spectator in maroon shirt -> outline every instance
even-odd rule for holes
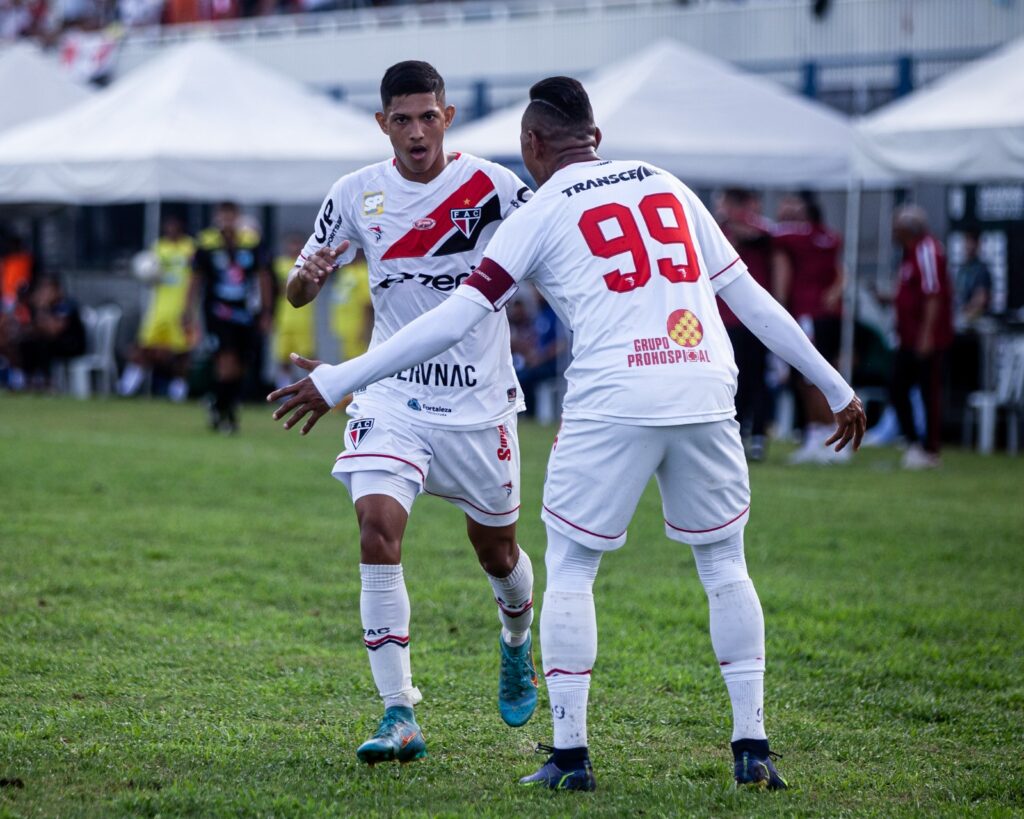
[[[740,425],[748,460],[759,461],[765,457],[766,429],[771,400],[766,380],[767,350],[757,337],[740,322],[724,302],[719,298],[718,307],[733,347],[738,371],[736,398],[736,417]],[[722,230],[746,265],[751,276],[766,289],[771,291],[773,239],[774,225],[762,216],[760,199],[753,191],[737,188],[724,190],[718,203],[717,216]]]
[[[775,295],[787,308],[808,335],[818,351],[834,366],[838,366],[842,305],[843,273],[841,257],[842,236],[824,225],[822,210],[813,195],[804,194],[799,197],[788,197],[780,207],[780,215],[788,219],[779,223],[775,238]],[[837,452],[823,444],[833,428],[833,414],[821,392],[796,373],[797,390],[804,412],[806,423],[803,446],[791,458],[791,463],[847,461],[849,457],[847,450]]]
[[[898,415],[902,432],[909,445],[903,459],[903,467],[913,469],[933,468],[940,465],[940,448],[943,368],[945,355],[953,339],[951,284],[948,277],[944,248],[929,231],[926,212],[917,205],[903,205],[894,214],[894,238],[903,250],[895,299],[896,324],[899,346],[896,354],[891,392],[891,401]],[[915,425],[910,395],[914,386],[920,387],[925,410],[926,430],[924,441],[920,441]]]

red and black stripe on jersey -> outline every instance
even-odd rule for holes
[[[472,177],[425,217],[417,220],[417,224],[435,223],[427,229],[413,228],[388,248],[381,260],[445,256],[473,250],[484,228],[489,224],[501,220],[501,203],[491,179],[483,171],[477,170]],[[461,219],[461,226],[457,226],[452,215],[455,211],[474,211],[479,208],[479,217],[474,219]]]

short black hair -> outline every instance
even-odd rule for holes
[[[809,221],[815,225],[823,224],[824,216],[820,202],[816,193],[809,190],[801,190],[798,195],[804,206]]]
[[[579,80],[561,75],[544,79],[534,84],[530,90],[530,101],[525,116],[535,130],[540,130],[547,139],[571,138],[586,138],[594,135],[596,127],[589,97]]]
[[[395,97],[423,93],[432,93],[438,101],[444,102],[445,94],[445,86],[443,78],[431,64],[421,61],[409,60],[394,64],[386,71],[381,82],[380,91],[382,107],[386,109]]]
[[[731,186],[724,189],[722,193],[723,197],[726,201],[733,202],[739,205],[745,205],[756,199],[756,194],[752,189],[735,186]]]

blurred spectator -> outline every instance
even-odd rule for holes
[[[787,308],[807,334],[817,349],[833,366],[837,366],[840,345],[843,278],[841,258],[842,237],[825,225],[822,210],[812,194],[803,194],[798,197],[787,197],[780,205],[780,217],[784,219],[778,226],[774,259],[775,295]],[[791,456],[791,463],[847,461],[851,455],[848,448],[838,453],[823,444],[834,429],[833,414],[823,394],[797,373],[793,372],[806,423],[802,447]]]
[[[61,282],[56,276],[47,275],[38,280],[29,298],[31,321],[18,342],[18,355],[25,384],[32,389],[45,390],[51,386],[51,371],[54,364],[83,354],[86,346],[85,331],[76,303],[65,295]]]
[[[186,333],[195,326],[195,312],[201,296],[206,332],[213,344],[213,392],[209,404],[209,421],[211,429],[231,434],[238,431],[237,409],[246,372],[253,367],[261,342],[260,333],[269,331],[272,318],[272,281],[259,233],[243,224],[238,206],[230,201],[217,205],[213,226],[203,231],[198,238],[186,312]]]
[[[0,296],[2,300],[0,307],[4,313],[12,312],[17,308],[22,298],[31,286],[34,267],[34,261],[22,238],[16,234],[8,237],[0,251]],[[27,320],[27,315],[22,316]]]
[[[47,12],[47,8],[45,0],[0,0],[0,41],[13,40],[22,37],[38,36],[43,33]]]
[[[957,270],[955,282],[955,296],[956,300],[955,323],[957,327],[969,327],[979,318],[989,313],[991,301],[992,280],[989,268],[979,256],[979,231],[969,230],[964,232],[964,261]]]
[[[953,337],[951,287],[948,278],[943,247],[929,231],[926,212],[917,205],[903,205],[894,213],[894,238],[904,250],[895,298],[896,326],[899,344],[895,359],[891,398],[899,419],[901,430],[909,445],[903,459],[903,467],[910,469],[934,468],[940,465],[940,447],[943,371],[945,356]],[[925,410],[926,433],[921,443],[915,425],[910,392],[915,386],[920,388]]]
[[[283,252],[274,259],[272,264],[276,285],[276,304],[275,308],[273,353],[276,371],[275,376],[276,386],[281,387],[300,379],[306,373],[294,367],[289,356],[293,352],[307,358],[316,358],[314,308],[309,305],[299,308],[292,307],[284,294],[287,280],[305,243],[305,235],[289,234],[286,238]]]
[[[534,289],[535,309],[531,318],[526,318],[529,314],[525,300],[519,299],[514,310],[515,316],[510,315],[510,324],[515,321],[516,327],[512,329],[513,340],[512,344],[513,362],[526,404],[526,415],[536,415],[537,407],[536,395],[538,386],[560,376],[559,360],[566,347],[566,342],[563,326],[552,308]]]
[[[361,249],[352,262],[335,272],[331,293],[332,315],[331,320],[333,332],[339,341],[341,361],[359,356],[366,351],[370,343],[374,320],[367,265]]]
[[[151,300],[140,328],[136,347],[131,351],[129,361],[119,381],[118,391],[122,396],[135,395],[154,371],[170,377],[166,395],[174,401],[183,401],[188,397],[187,372],[189,355],[194,339],[190,339],[185,331],[185,320],[192,260],[195,252],[195,244],[192,238],[185,234],[181,220],[174,215],[164,218],[162,234],[152,248],[150,262],[157,269]]]
[[[771,403],[771,396],[766,380],[767,350],[757,337],[743,325],[723,301],[718,299],[718,307],[733,347],[738,371],[736,398],[736,414],[748,459],[754,461],[764,460],[766,446],[766,429]],[[774,225],[761,215],[761,201],[757,194],[747,189],[731,188],[724,191],[718,203],[717,216],[723,232],[737,251],[754,279],[767,290],[772,290],[772,262]]]

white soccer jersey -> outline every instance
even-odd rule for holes
[[[515,174],[496,164],[465,154],[456,154],[438,177],[426,184],[409,181],[400,175],[393,158],[342,177],[333,185],[318,214],[313,231],[297,263],[323,246],[336,247],[345,239],[353,246],[338,259],[341,264],[351,261],[358,246],[367,258],[375,319],[371,347],[381,343],[411,321],[444,301],[481,261],[485,246],[501,221],[530,198],[531,191]],[[463,341],[434,359],[359,390],[349,413],[364,414],[378,406],[405,415],[413,423],[468,429],[484,428],[524,407],[512,364],[507,316],[496,314],[483,321]]]
[[[730,342],[716,307],[715,293],[747,270],[700,200],[673,175],[642,162],[597,160],[563,167],[499,230],[487,248],[485,262],[458,292],[483,304],[501,307],[522,279],[530,276],[573,333],[573,360],[567,373],[568,387],[563,410],[564,417],[644,425],[671,425],[733,418],[737,371]]]

